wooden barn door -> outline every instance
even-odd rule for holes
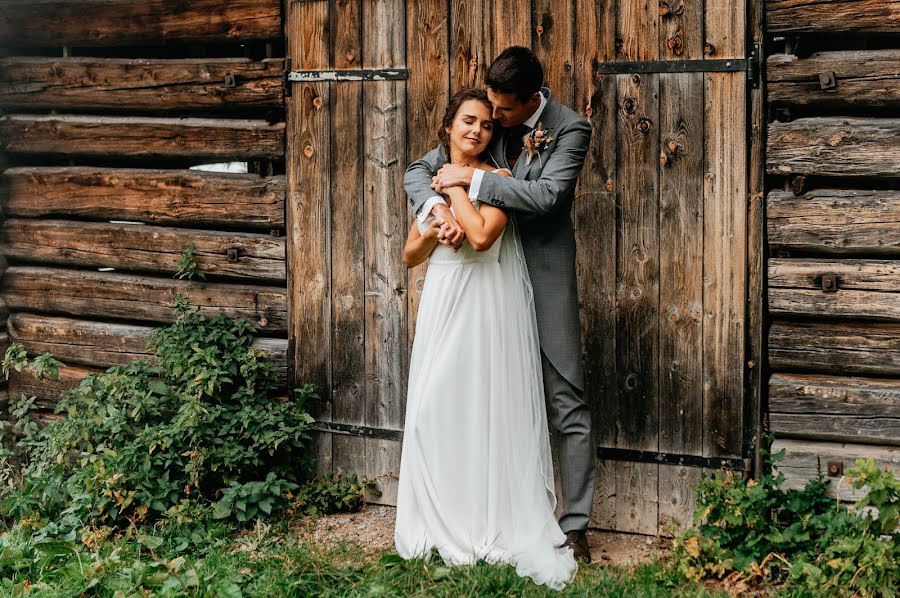
[[[671,523],[689,523],[694,503],[693,489],[703,471],[721,468],[748,469],[750,449],[745,431],[745,365],[747,277],[748,148],[747,101],[749,59],[745,34],[744,1],[686,1],[653,3],[620,2],[617,10],[598,11],[593,22],[578,25],[598,32],[589,89],[582,97],[595,132],[576,204],[580,283],[588,392],[594,402],[599,464],[593,523],[597,527],[650,534],[667,532]]]
[[[745,430],[747,255],[747,122],[748,60],[744,0],[684,0],[647,3],[582,0],[422,0],[346,0],[286,3],[287,54],[293,82],[287,103],[288,269],[291,350],[296,382],[316,382],[324,392],[317,409],[320,469],[357,472],[379,481],[386,504],[395,501],[409,352],[424,267],[407,273],[399,261],[410,216],[401,184],[405,165],[436,145],[436,130],[450,93],[482,82],[488,64],[505,46],[531,46],[546,66],[547,82],[557,98],[589,118],[595,129],[575,208],[588,396],[595,408],[600,466],[593,523],[603,528],[652,533],[690,517],[693,485],[704,468],[745,468],[750,449]]]

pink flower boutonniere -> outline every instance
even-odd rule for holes
[[[527,152],[526,165],[530,165],[535,155],[539,157],[539,153],[547,148],[553,139],[549,134],[548,130],[542,128],[542,123],[538,122],[537,127],[523,137],[523,149]]]

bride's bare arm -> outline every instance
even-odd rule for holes
[[[434,226],[429,226],[424,233],[420,233],[416,220],[414,219],[410,228],[403,254],[403,263],[408,268],[412,268],[424,262],[430,255],[438,243],[437,233]]]
[[[477,251],[484,251],[490,248],[499,236],[507,222],[508,216],[504,211],[488,204],[482,204],[479,210],[475,209],[468,196],[468,192],[465,188],[457,186],[444,189],[444,191],[450,199],[457,220],[463,229],[470,244]]]

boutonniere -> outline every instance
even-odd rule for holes
[[[553,139],[547,130],[542,128],[542,123],[538,122],[537,127],[523,137],[523,149],[527,152],[526,165],[530,165],[535,155],[539,157],[539,153],[547,148]]]

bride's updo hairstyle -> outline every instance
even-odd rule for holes
[[[489,111],[493,111],[493,107],[489,100],[486,92],[480,89],[474,88],[467,88],[455,93],[450,99],[437,134],[448,155],[450,152],[450,137],[446,130],[452,127],[453,122],[462,104],[470,100],[476,100],[481,102],[487,107]]]

